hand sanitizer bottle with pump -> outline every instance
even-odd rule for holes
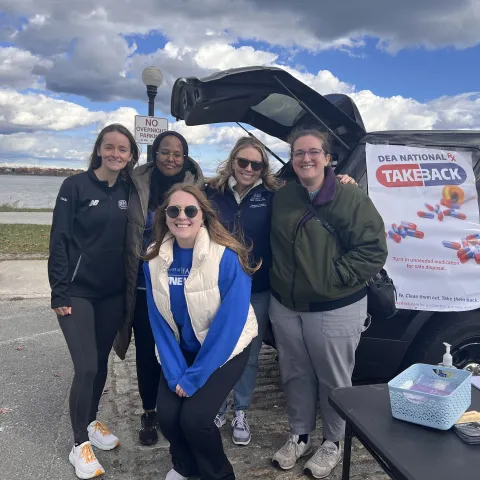
[[[439,366],[448,367],[446,368],[456,369],[456,368],[453,364],[452,356],[450,352],[451,348],[451,345],[445,342],[442,343],[446,346],[446,351],[443,357],[442,363],[439,364]],[[439,369],[436,373],[441,377],[445,377],[453,375],[451,374],[453,373],[448,374],[448,372],[445,372]]]

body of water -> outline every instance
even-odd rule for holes
[[[28,208],[53,208],[55,204],[56,198],[60,187],[65,177],[18,175],[0,175],[0,204],[8,203],[9,204],[16,204],[17,207]]]

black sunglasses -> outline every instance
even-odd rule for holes
[[[167,216],[173,219],[178,217],[179,216],[181,211],[183,210],[188,218],[195,218],[198,213],[198,209],[195,205],[191,205],[184,207],[174,206],[170,206],[165,209],[166,211]]]
[[[240,157],[236,157],[237,164],[240,168],[245,169],[250,165],[253,171],[259,171],[264,167],[264,163],[262,162],[257,162],[253,161]]]

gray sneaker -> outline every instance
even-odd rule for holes
[[[232,423],[233,431],[232,436],[232,440],[235,445],[241,445],[245,446],[249,444],[251,440],[251,436],[249,424],[248,424],[245,411],[240,410],[235,412],[234,417]]]
[[[226,415],[225,413],[223,414],[217,414],[214,421],[215,425],[219,428],[221,428],[226,422]]]
[[[279,449],[272,457],[272,463],[284,470],[292,469],[295,465],[298,459],[311,453],[311,438],[309,435],[307,443],[302,442],[298,443],[299,435],[290,434],[288,439],[284,446]]]
[[[336,444],[327,440],[322,445],[317,451],[306,463],[304,468],[304,472],[313,476],[314,478],[321,479],[329,476],[332,471],[340,461],[341,457],[341,446],[337,448]]]

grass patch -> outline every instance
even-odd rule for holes
[[[0,224],[0,253],[5,254],[39,254],[48,256],[49,239],[51,226],[49,225],[8,224]]]
[[[18,201],[17,201],[13,203],[6,203],[0,204],[0,212],[51,212],[54,210],[50,208],[28,208],[18,207]]]

